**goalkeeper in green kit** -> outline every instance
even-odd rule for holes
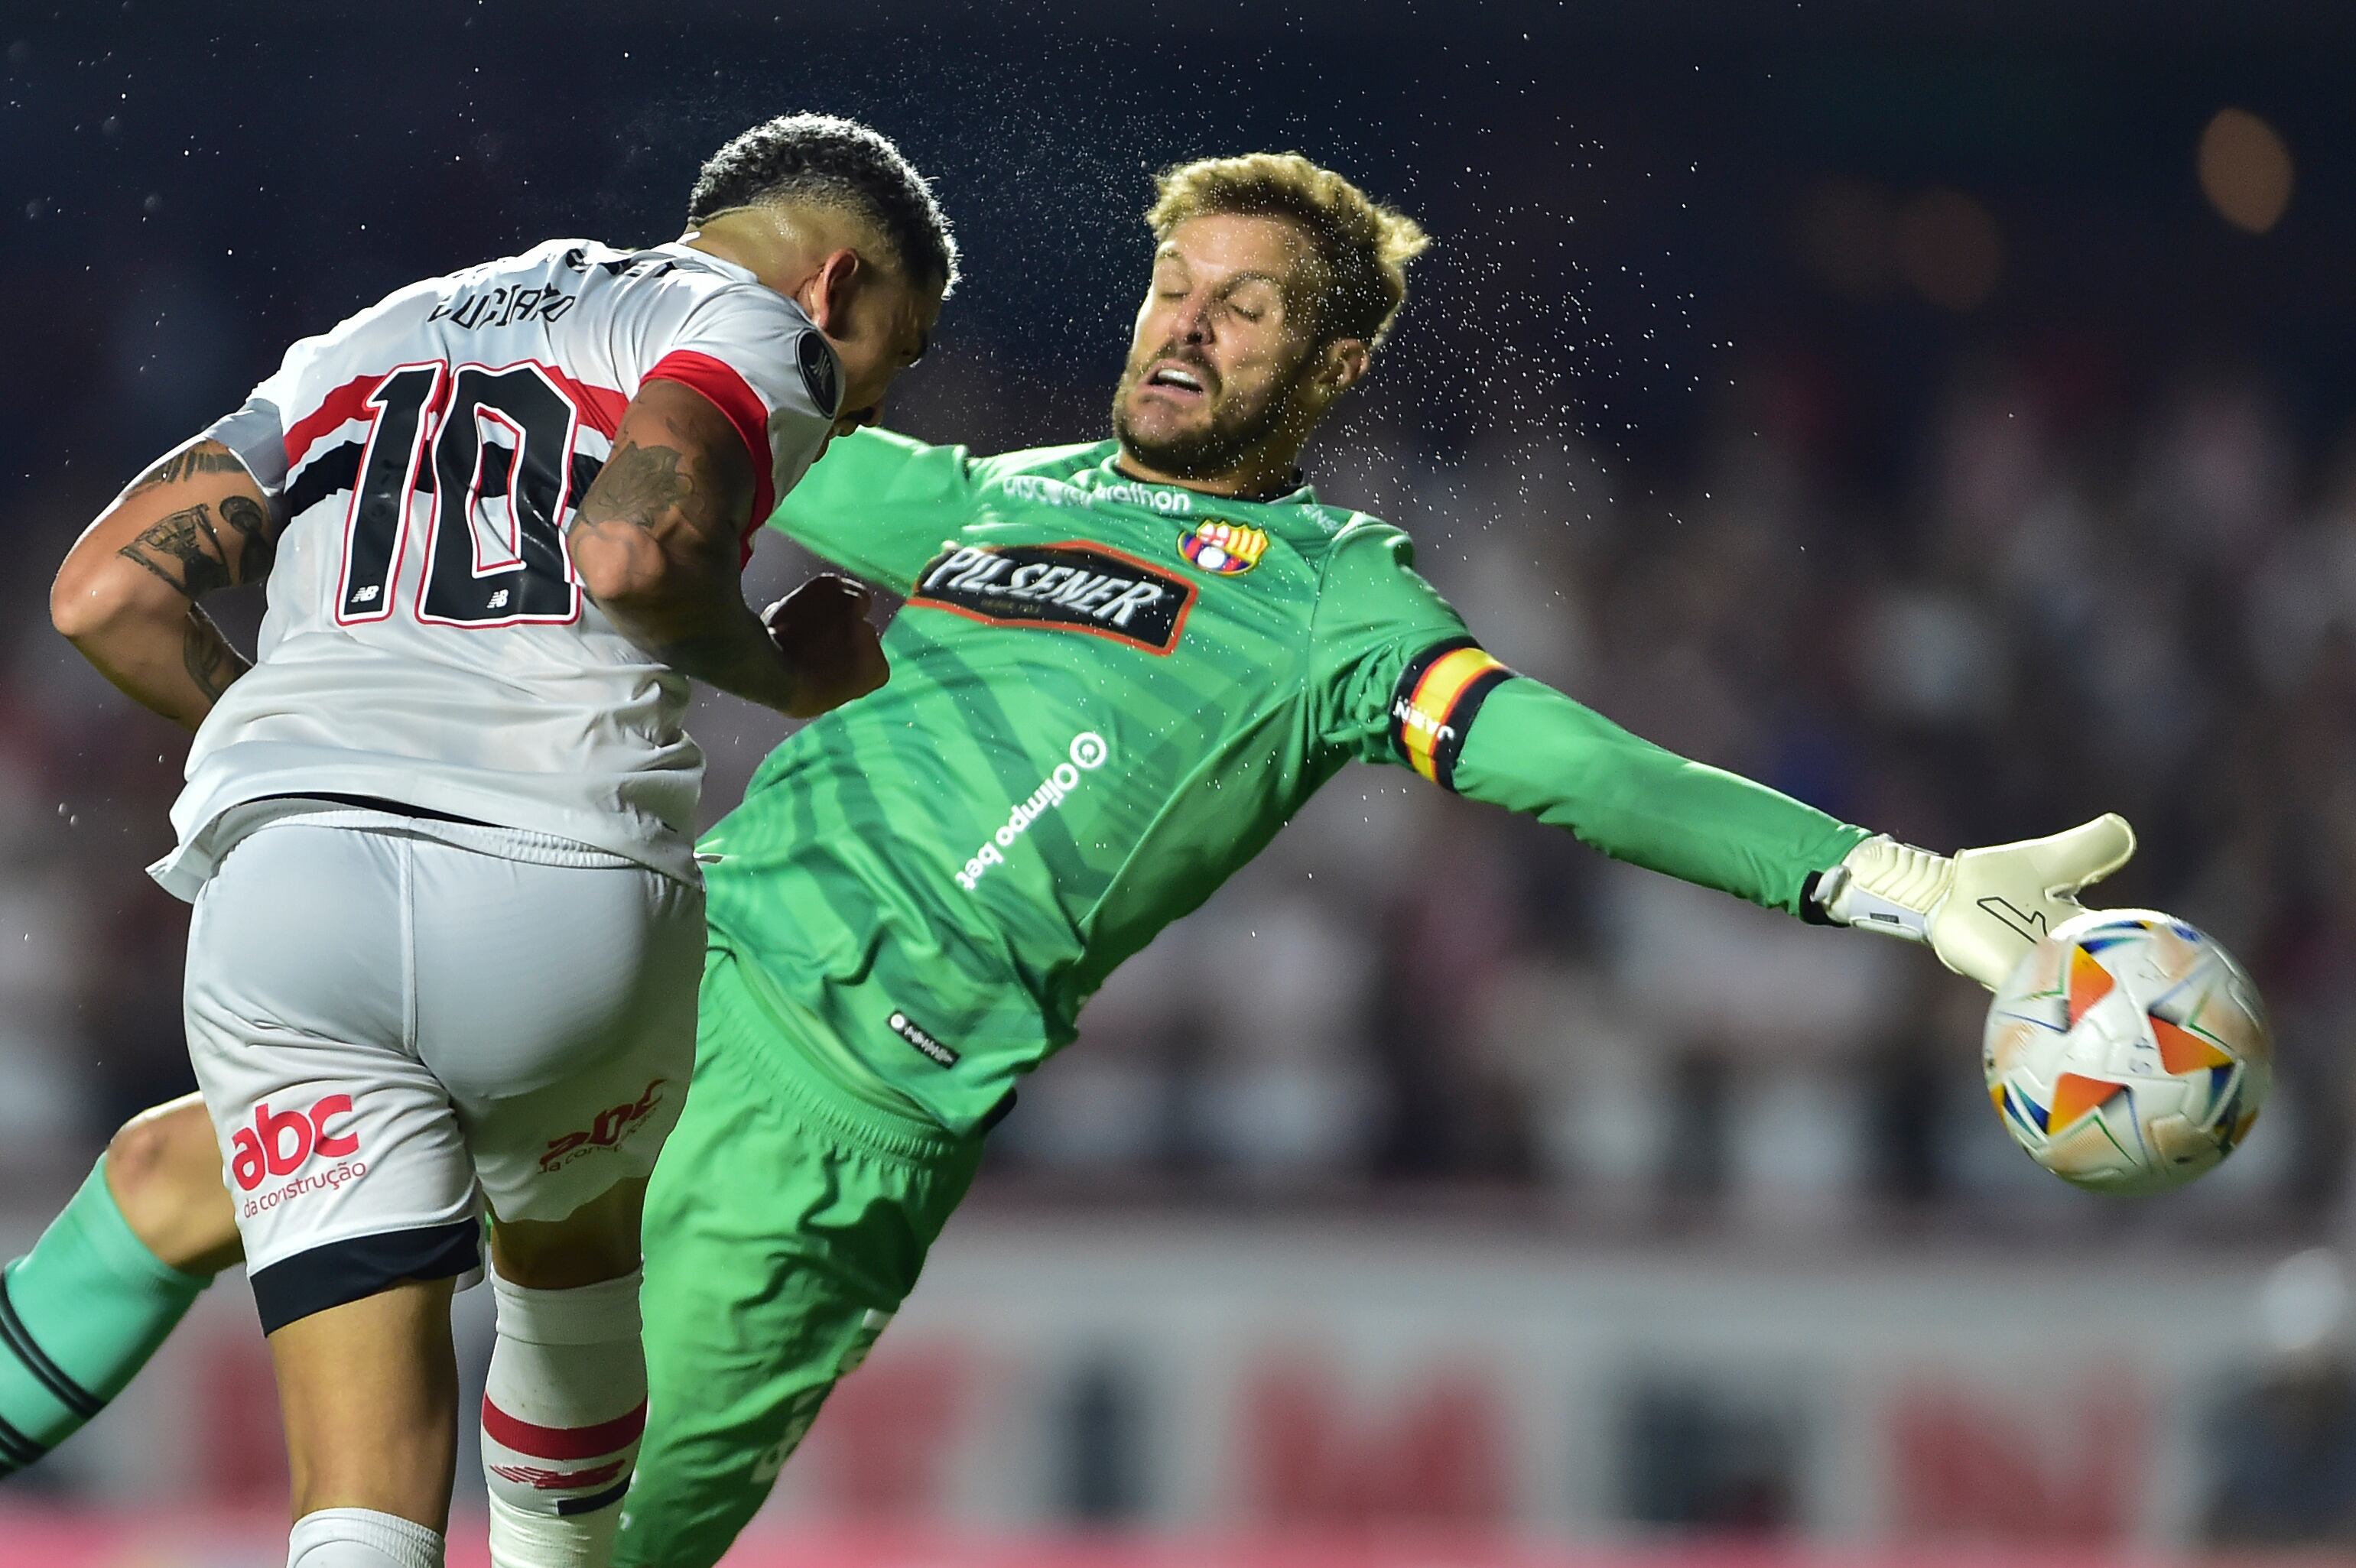
[[[1494,659],[1412,567],[1407,536],[1376,518],[1322,503],[1300,480],[1297,457],[1323,414],[1365,375],[1405,295],[1404,266],[1425,243],[1415,224],[1296,155],[1195,162],[1163,175],[1153,209],[1151,275],[1111,412],[1115,440],[984,458],[870,430],[838,439],[770,521],[815,552],[906,599],[886,636],[890,684],[811,724],[777,749],[703,846],[711,924],[693,1090],[652,1179],[644,1234],[649,1413],[617,1559],[634,1564],[712,1563],[753,1515],[838,1377],[857,1365],[908,1291],[1023,1076],[1073,1039],[1081,1007],[1119,964],[1205,900],[1350,760],[1405,765],[1437,785],[1558,825],[1604,853],[1814,921],[1858,925],[1928,943],[1947,965],[1989,987],[2134,846],[2115,816],[2051,838],[1944,857],[1892,843],[1741,778],[1668,754]],[[66,1213],[9,1273],[0,1343],[0,1462],[37,1456],[124,1383],[237,1243],[202,1108],[173,1106],[132,1123]]]

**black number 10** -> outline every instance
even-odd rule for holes
[[[414,613],[420,623],[476,628],[577,620],[582,598],[562,543],[562,523],[570,506],[578,411],[537,365],[500,368],[434,363],[401,367],[384,376],[364,400],[370,426],[348,518],[336,619],[348,626],[390,618],[419,494],[431,497],[423,587]],[[439,399],[446,378],[450,386],[445,405]],[[504,440],[484,439],[495,428]]]

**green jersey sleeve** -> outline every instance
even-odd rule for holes
[[[964,447],[926,444],[886,431],[863,429],[833,438],[824,454],[778,503],[767,524],[818,555],[898,594],[907,594],[923,566],[935,556],[974,496],[976,464]]]
[[[1798,915],[1810,876],[1837,865],[1868,833],[1751,780],[1672,753],[1634,735],[1541,681],[1509,676],[1462,722],[1467,730],[1453,762],[1451,787],[1468,796],[1534,816],[1610,856]]]
[[[1445,788],[1562,827],[1605,855],[1798,914],[1808,878],[1837,863],[1867,834],[1776,791],[1655,746],[1541,682],[1517,676],[1479,646],[1452,608],[1412,570],[1412,545],[1398,530],[1360,523],[1338,538],[1317,606],[1315,669],[1326,739],[1364,760],[1404,764]]]
[[[1472,643],[1470,633],[1454,609],[1413,568],[1414,546],[1407,533],[1370,518],[1358,517],[1341,528],[1324,563],[1311,619],[1312,710],[1322,739],[1364,762],[1396,763],[1407,760],[1391,744],[1393,697],[1402,673],[1410,662],[1443,643]]]

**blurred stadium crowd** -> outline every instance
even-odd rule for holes
[[[973,274],[892,421],[984,450],[1096,435],[1138,269],[1142,167],[1216,142],[1301,143],[1424,215],[1442,242],[1419,275],[1393,362],[1312,457],[1322,490],[1409,527],[1426,569],[1496,653],[1674,749],[1766,780],[1847,817],[1939,848],[2029,835],[2119,808],[2144,845],[2105,900],[2166,908],[2212,929],[2253,965],[2276,1013],[2284,1061],[2276,1103],[2229,1168],[2167,1212],[2304,1236],[2340,1206],[2351,1089],[2339,1049],[2356,989],[2356,459],[2344,366],[2317,369],[2346,312],[2294,300],[2338,229],[2271,229],[2289,197],[2289,157],[2262,124],[2254,197],[2191,166],[2216,91],[2169,77],[2133,148],[2099,123],[2100,92],[2044,131],[2087,144],[2082,167],[2006,150],[2024,111],[1939,121],[1969,95],[1902,50],[1837,79],[1940,85],[1917,105],[1782,114],[1757,75],[1617,83],[1594,62],[1577,112],[1506,96],[1448,145],[1483,150],[1470,180],[1335,112],[1263,103],[1220,128],[1168,117],[1123,129],[1121,101],[910,98],[889,72],[834,96],[905,137],[965,228]],[[1977,1083],[1977,990],[1902,947],[1817,930],[1611,865],[1548,831],[1440,796],[1398,770],[1353,768],[1242,879],[1115,978],[1000,1136],[986,1185],[1007,1192],[1327,1200],[1467,1192],[1596,1224],[2050,1224],[2064,1234],[2137,1227],[2148,1209],[2085,1202],[2032,1169],[2002,1137]],[[41,589],[74,528],[153,453],[233,401],[288,341],[405,280],[559,230],[657,238],[704,145],[783,91],[738,78],[638,118],[607,108],[542,146],[519,115],[553,101],[562,73],[512,60],[507,99],[440,106],[424,75],[381,89],[422,146],[400,155],[338,130],[335,180],[277,128],[328,123],[351,60],[309,49],[271,120],[220,127],[156,101],[176,58],[31,34],[6,43],[12,110],[55,156],[11,175],[19,240],[0,255],[17,375],[0,392],[17,556],[0,674],[0,1160],[13,1191],[61,1184],[115,1119],[185,1085],[176,1000],[184,912],[139,874],[166,843],[180,740],[107,691],[48,630]],[[701,715],[716,816],[776,734],[759,715],[716,704]],[[1391,84],[1387,124],[1438,128],[1452,59],[1445,42],[1422,75]],[[1169,61],[1182,84],[1223,69],[1202,51]],[[803,564],[772,540],[761,571],[780,584]],[[935,40],[932,71],[991,71]],[[2275,290],[2246,333],[2232,293]],[[1991,63],[1991,80],[2089,67]],[[1337,44],[1333,81],[1381,50]],[[1248,80],[1295,80],[1263,59]]]
[[[1833,483],[1816,438],[1870,392],[1802,355],[1742,359],[1687,457],[1645,498],[1625,461],[1562,427],[1502,423],[1450,444],[1386,407],[1314,453],[1322,487],[1411,528],[1425,569],[1500,656],[1671,747],[1772,783],[1849,818],[1940,848],[2046,830],[2114,806],[2139,825],[2143,852],[2107,896],[2200,921],[2253,965],[2279,1019],[2284,1086],[2259,1137],[2192,1200],[2239,1225],[2277,1226],[2337,1201],[2349,1089],[2337,1049],[2356,1003],[2351,866],[2356,846],[2356,447],[2301,438],[2272,379],[2251,364],[2184,363],[2153,384],[2124,387],[2056,345],[2027,339],[1958,356],[1895,481],[1863,492]],[[1993,1202],[2115,1225],[2122,1206],[2081,1204],[2019,1158],[1989,1116],[1975,1070],[1979,992],[1909,949],[1811,928],[1607,863],[1551,832],[1439,795],[1400,771],[1354,768],[1258,865],[1116,978],[1000,1136],[1001,1174],[1133,1192],[1194,1183],[1314,1198],[1438,1182],[1559,1196],[1584,1216],[1853,1220],[1862,1211],[1985,1217]],[[115,1119],[180,1084],[177,990],[183,912],[139,874],[164,842],[177,738],[101,688],[47,632],[40,593],[53,546],[134,459],[107,475],[44,475],[29,509],[44,541],[13,581],[0,755],[0,1050],[6,1063],[5,1148],[89,1147]],[[902,418],[916,432],[986,449],[1035,438],[1034,397],[953,356],[920,370]],[[710,811],[723,810],[774,732],[748,710],[711,708],[699,729],[714,755]],[[152,367],[128,352],[70,407],[103,450],[107,415]],[[773,579],[799,567],[772,540]]]

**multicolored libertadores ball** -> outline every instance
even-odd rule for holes
[[[2025,956],[1995,997],[1984,1035],[1984,1069],[1991,1098],[2008,1132],[2042,1167],[2077,1186],[2110,1193],[2150,1193],[2183,1185],[2218,1164],[2246,1136],[2271,1084],[2272,1041],[2257,990],[2242,966],[2214,939],[2175,917],[2145,910],[2091,911],[2059,926]]]

